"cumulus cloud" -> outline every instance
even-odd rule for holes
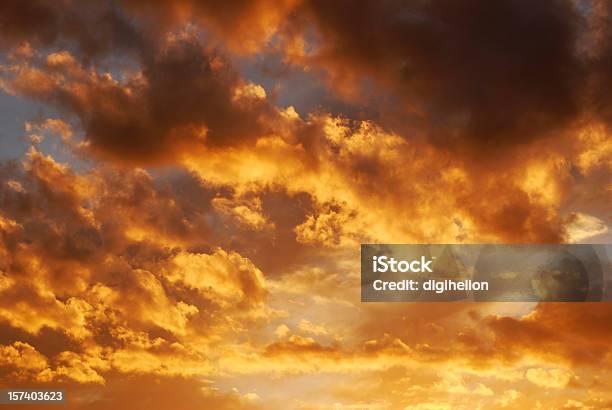
[[[54,114],[27,119],[24,140],[33,144],[19,161],[0,164],[0,380],[67,387],[74,396],[68,408],[359,409],[533,408],[605,408],[610,399],[610,309],[604,304],[360,304],[358,243],[367,242],[476,242],[551,243],[607,238],[610,222],[612,147],[609,136],[610,29],[608,4],[558,0],[535,4],[514,0],[494,2],[471,0],[460,6],[444,2],[345,2],[252,0],[230,3],[185,0],[93,2],[86,7],[73,0],[22,3],[9,0],[0,4],[0,87],[9,97],[35,100]],[[577,390],[597,396],[570,401]],[[294,84],[305,77],[314,84]],[[271,74],[268,64],[281,67]]]
[[[557,389],[565,387],[571,378],[571,374],[563,369],[553,369],[531,368],[526,373],[526,379],[539,386],[547,388],[557,388]]]
[[[214,373],[207,347],[222,335],[239,334],[250,324],[266,320],[274,311],[265,306],[266,286],[262,272],[248,259],[235,252],[228,252],[218,248],[207,252],[181,249],[181,242],[172,240],[178,227],[170,220],[135,217],[139,205],[150,211],[157,207],[163,214],[172,209],[184,218],[187,204],[177,205],[178,200],[154,185],[150,177],[143,170],[127,171],[119,178],[115,171],[100,169],[79,173],[32,148],[26,162],[20,167],[4,170],[15,184],[3,184],[0,196],[3,205],[2,218],[2,276],[0,318],[13,332],[25,332],[26,337],[44,350],[49,330],[65,336],[60,349],[48,357],[38,352],[35,346],[17,340],[3,347],[4,365],[36,370],[32,377],[44,381],[68,379],[80,383],[106,383],[105,374],[110,370],[128,373],[154,373],[170,376]],[[119,179],[124,183],[122,192],[116,190]],[[143,237],[134,237],[134,229],[143,233]],[[206,245],[206,238],[200,237],[200,246]],[[13,189],[17,182],[22,189]],[[189,241],[188,232],[182,239]]]
[[[159,47],[142,57],[142,67],[122,81],[113,77],[110,73],[90,70],[67,51],[48,54],[39,64],[22,63],[4,68],[9,75],[7,90],[31,96],[54,104],[79,118],[85,133],[84,147],[96,154],[123,161],[142,163],[162,162],[174,159],[188,149],[193,150],[202,145],[232,145],[262,135],[266,128],[264,117],[274,115],[274,110],[263,97],[248,95],[235,99],[235,92],[243,87],[242,81],[232,69],[205,50],[195,37],[188,35],[167,36]]]

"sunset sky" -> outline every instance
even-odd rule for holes
[[[226,1],[168,0],[0,0],[0,387],[65,388],[68,410],[138,410],[255,409],[288,410],[612,409],[612,303],[360,303],[360,243],[611,243],[612,237],[612,6],[608,1],[442,0],[248,0]]]

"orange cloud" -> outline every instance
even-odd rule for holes
[[[1,88],[9,99],[27,98],[43,105],[45,115],[26,121],[24,140],[33,144],[19,160],[0,164],[0,383],[63,388],[70,392],[69,409],[347,409],[610,408],[610,310],[607,304],[363,304],[359,298],[359,242],[531,243],[607,241],[610,225],[612,153],[609,142],[609,9],[602,1],[586,6],[563,0],[528,6],[516,1],[471,1],[461,7],[436,1],[407,4],[396,2],[247,1],[223,4],[183,0],[94,2],[86,8],[70,0],[55,3],[3,1],[0,6]]]

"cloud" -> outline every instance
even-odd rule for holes
[[[578,242],[608,232],[608,228],[604,222],[599,218],[581,213],[574,213],[569,218],[569,222],[565,224],[569,242]]]
[[[328,331],[324,326],[315,324],[305,319],[303,319],[299,322],[298,327],[298,329],[303,332],[315,335],[327,335]]]
[[[178,410],[194,410],[204,408],[213,408],[223,410],[235,409],[242,410],[254,410],[263,408],[248,395],[242,395],[237,392],[221,392],[217,391],[205,381],[196,381],[178,377],[161,380],[156,377],[144,376],[119,377],[103,387],[95,386],[90,386],[86,388],[76,385],[70,386],[70,399],[65,405],[69,410],[86,409],[102,410],[111,405],[118,409],[163,409],[172,407]],[[177,395],[181,397],[180,401],[176,400]]]
[[[275,111],[264,98],[247,94],[235,99],[235,92],[244,88],[239,76],[216,56],[210,54],[201,46],[196,37],[187,34],[183,36],[169,36],[154,50],[142,57],[142,67],[123,80],[114,78],[110,73],[90,70],[67,51],[49,54],[39,65],[24,63],[8,67],[10,79],[6,80],[10,91],[30,96],[53,104],[78,117],[86,135],[81,147],[103,157],[140,164],[165,162],[175,159],[187,150],[195,150],[204,145],[234,145],[262,135],[266,129],[264,117],[274,117]]]
[[[220,213],[225,216],[236,221],[239,224],[248,228],[258,231],[266,229],[270,229],[274,227],[268,220],[266,216],[262,214],[262,203],[260,198],[246,199],[237,198],[231,199],[227,198],[217,197],[212,202],[213,207]]]
[[[17,370],[15,377],[18,378],[26,376],[26,373],[31,371],[34,372],[34,377],[39,372],[47,368],[48,364],[46,357],[42,355],[34,348],[29,344],[21,342],[15,342],[11,345],[3,345],[0,349],[0,361],[3,367],[13,368]]]
[[[0,266],[0,320],[12,331],[6,335],[10,344],[4,346],[5,366],[13,363],[20,369],[26,365],[35,366],[35,373],[22,373],[42,382],[69,380],[78,383],[104,384],[109,372],[162,375],[167,377],[202,375],[216,372],[212,362],[212,346],[223,337],[233,338],[255,323],[265,322],[277,313],[266,305],[267,291],[263,274],[250,260],[233,251],[206,248],[207,238],[193,221],[182,230],[174,220],[184,221],[191,211],[189,203],[174,193],[156,185],[144,170],[117,171],[100,167],[77,172],[32,148],[22,166],[5,168],[0,193],[2,208],[0,251],[4,257]],[[157,209],[161,217],[151,219]],[[190,186],[183,179],[180,188]],[[144,234],[135,238],[134,230]],[[46,343],[59,343],[54,348]]]
[[[129,1],[125,11],[135,13],[131,26],[146,38],[128,62],[121,62],[121,76],[87,64],[80,50],[48,53],[5,65],[4,89],[44,100],[77,117],[84,139],[73,146],[96,157],[133,164],[179,164],[197,173],[205,184],[229,187],[235,192],[257,198],[262,189],[311,195],[317,209],[295,228],[299,243],[344,248],[363,240],[426,240],[433,237],[456,241],[558,242],[570,239],[572,227],[565,204],[601,219],[604,209],[588,210],[605,201],[612,191],[598,190],[596,201],[586,197],[583,187],[598,186],[609,176],[603,131],[587,132],[593,127],[577,124],[580,91],[574,85],[583,68],[573,44],[579,36],[580,16],[570,3],[558,2],[528,10],[511,0],[494,6],[476,0],[468,5],[472,13],[435,2],[405,6],[393,3],[364,5],[377,19],[353,9],[342,21],[363,21],[386,46],[384,50],[351,31],[356,24],[344,24],[332,17],[342,8],[313,2],[288,3],[274,12],[267,2],[247,2],[244,9],[220,8],[183,1],[162,3],[157,9]],[[244,10],[255,10],[267,23],[281,45],[290,36],[280,17],[293,13],[298,33],[308,21],[316,31],[310,57],[297,63],[321,67],[332,75],[336,62],[350,61],[351,72],[341,78],[374,77],[422,107],[411,109],[419,112],[414,131],[390,125],[388,120],[353,120],[320,112],[301,117],[275,106],[265,89],[239,76],[229,57],[208,44],[195,27],[186,23],[190,10],[196,20],[215,26],[233,12],[236,22],[212,31],[227,42],[249,18]],[[270,225],[255,203],[230,205],[222,197],[217,200],[217,210],[258,231]],[[485,91],[471,92],[472,73],[483,72],[492,78],[479,78]],[[444,45],[428,53],[413,39],[438,40]],[[532,34],[548,52],[534,52],[535,44],[519,40]],[[506,26],[488,25],[489,17],[505,14]],[[505,109],[490,113],[499,95],[504,95]],[[392,223],[390,213],[412,222],[408,227]],[[502,42],[508,47],[504,55],[486,42]],[[496,151],[494,162],[473,153]],[[245,48],[261,52],[267,39]],[[159,30],[145,30],[146,22],[154,22]],[[503,36],[521,27],[520,36]],[[463,63],[447,64],[443,58],[453,58]],[[372,57],[390,64],[371,64]],[[367,197],[384,199],[381,206]],[[555,132],[555,140],[542,138]],[[408,201],[414,206],[400,206]]]
[[[218,248],[213,254],[178,253],[173,259],[176,268],[173,272],[169,272],[167,276],[170,282],[177,282],[196,290],[216,301],[222,309],[234,305],[241,305],[248,306],[261,304],[265,296],[266,291],[265,282],[262,272],[247,259],[234,252],[228,253]]]
[[[521,395],[521,393],[516,390],[512,389],[511,389],[504,391],[497,401],[501,407],[507,407],[513,404]]]
[[[580,31],[580,15],[571,2],[560,1],[529,7],[517,1],[505,1],[494,4],[483,1],[471,1],[461,7],[437,1],[407,4],[400,2],[367,2],[357,8],[342,2],[332,4],[311,0],[304,5],[305,20],[316,26],[318,36],[300,62],[325,69],[331,78],[331,83],[352,97],[361,96],[372,89],[365,80],[370,79],[398,97],[401,105],[402,128],[412,123],[446,146],[500,151],[501,147],[534,139],[571,125],[579,113],[580,83],[583,67],[573,48]]]
[[[235,52],[248,53],[259,51],[270,42],[281,26],[286,26],[285,17],[294,10],[299,1],[293,0],[274,1],[264,0],[250,0],[235,4],[217,4],[209,2],[196,2],[189,0],[166,0],[158,3],[155,7],[151,7],[147,2],[139,0],[127,0],[122,3],[125,3],[128,9],[135,10],[137,15],[143,15],[164,26],[173,25],[180,25],[193,19],[221,37],[225,43]]]
[[[526,379],[539,386],[547,388],[554,388],[559,389],[565,387],[571,378],[571,374],[563,369],[553,369],[533,368],[526,371]]]
[[[560,0],[535,5],[513,0],[491,2],[472,0],[459,6],[442,2],[344,2],[248,0],[232,4],[183,0],[94,2],[86,7],[75,1],[17,3],[9,0],[0,5],[1,87],[11,101],[24,97],[42,103],[40,117],[26,121],[24,140],[34,144],[19,161],[0,164],[0,381],[64,387],[73,395],[68,408],[293,409],[353,408],[410,409],[580,406],[568,400],[578,392],[593,395],[580,400],[586,406],[603,408],[610,400],[610,309],[604,304],[363,304],[359,302],[359,242],[553,243],[606,237],[609,220],[611,153],[609,139],[609,9],[602,1],[586,4]]]
[[[10,0],[2,3],[0,7],[0,29],[2,39],[0,45],[7,47],[19,45],[24,49],[52,46],[57,43],[76,44],[80,51],[87,57],[96,57],[111,52],[127,51],[142,45],[142,38],[130,23],[129,18],[117,8],[108,3],[102,2],[94,2],[87,8],[74,7],[76,2],[68,0],[53,4],[37,0],[24,5],[17,1]],[[97,26],[95,33],[89,29]]]
[[[446,403],[427,402],[414,405],[410,405],[405,407],[404,410],[448,410],[452,408],[453,408],[450,404]]]
[[[592,366],[599,366],[608,356],[608,349],[606,343],[610,336],[609,331],[601,325],[611,313],[608,304],[586,303],[575,306],[570,304],[558,303],[547,304],[543,303],[537,305],[536,309],[531,313],[519,319],[504,317],[491,317],[485,320],[487,324],[495,333],[496,341],[500,349],[514,350],[519,349],[523,352],[532,354],[542,358],[561,359],[570,364],[580,364]],[[575,341],[580,339],[579,346]]]

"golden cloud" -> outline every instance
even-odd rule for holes
[[[87,8],[72,0],[52,4],[6,0],[0,6],[0,87],[10,99],[26,98],[54,113],[26,121],[22,140],[32,144],[19,160],[0,164],[0,382],[68,389],[72,397],[66,408],[83,409],[336,409],[610,408],[610,309],[607,304],[469,304],[362,304],[359,299],[359,244],[364,242],[411,243],[547,243],[609,240],[612,157],[610,138],[610,41],[609,6],[596,1],[588,7],[562,0],[526,6],[518,1],[473,1],[460,7],[442,2],[345,2],[253,0],[223,4],[185,0],[92,2]]]

